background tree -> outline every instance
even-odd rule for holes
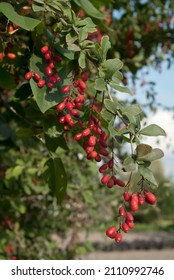
[[[126,232],[135,226],[126,216],[126,212],[136,212],[140,203],[155,204],[156,198],[151,192],[158,184],[149,166],[151,162],[162,157],[164,152],[141,143],[141,135],[156,136],[165,134],[164,130],[155,124],[142,129],[141,124],[144,113],[134,98],[131,102],[120,102],[117,97],[117,91],[132,93],[126,86],[128,72],[135,79],[138,70],[150,63],[160,46],[163,51],[166,42],[165,54],[172,60],[172,3],[157,1],[142,3],[138,1],[121,1],[119,5],[112,1],[48,1],[37,0],[33,1],[4,1],[0,3],[1,31],[0,59],[1,117],[0,122],[1,142],[0,233],[1,242],[0,249],[1,258],[37,259],[42,258],[55,259],[72,258],[78,250],[76,246],[78,230],[95,227],[104,229],[108,224],[107,235],[115,238],[116,242],[121,242],[122,232]],[[64,239],[68,229],[72,230],[71,239],[64,250],[57,251],[57,247],[51,235],[55,233]],[[157,55],[155,59],[158,66],[161,61]],[[125,143],[131,147],[125,152]],[[133,177],[134,171],[138,172],[138,177]],[[115,18],[116,10],[120,19]],[[167,16],[170,21],[166,22]],[[152,37],[154,42],[151,46]]]

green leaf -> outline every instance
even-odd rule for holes
[[[105,77],[107,78],[110,78],[116,71],[122,68],[123,64],[120,59],[114,58],[116,59],[111,59],[105,60],[102,64],[101,62],[102,71],[106,72],[105,73]]]
[[[156,149],[151,149],[153,150],[149,153],[145,155],[138,158],[138,160],[149,161],[149,162],[160,159],[161,158],[165,155],[164,154],[162,150],[158,148],[154,148]]]
[[[6,179],[8,180],[12,178],[18,178],[22,173],[25,167],[24,165],[22,166],[16,166],[8,169],[6,173]]]
[[[68,50],[72,51],[77,52],[81,51],[80,47],[78,45],[74,44],[68,44]]]
[[[8,139],[11,135],[12,131],[10,127],[9,127],[7,123],[0,123],[0,141],[3,141]]]
[[[96,90],[100,91],[104,91],[106,88],[106,83],[104,79],[100,78],[99,78],[95,80],[95,85],[94,86]]]
[[[109,123],[108,128],[108,129],[110,133],[111,137],[115,138],[115,137],[117,134],[117,132],[115,128],[114,129],[115,117],[113,117]]]
[[[136,165],[132,157],[130,156],[129,156],[125,158],[123,164],[124,167],[127,172],[134,171],[136,169]]]
[[[60,147],[65,150],[68,150],[68,147],[63,135],[62,134],[58,137],[57,138],[53,138],[49,137],[46,133],[45,136],[45,141],[47,149],[52,152],[56,152],[56,150]]]
[[[138,160],[144,156],[145,156],[151,152],[152,151],[152,147],[150,145],[144,144],[139,144],[136,149],[136,155]]]
[[[81,51],[79,57],[78,61],[80,68],[84,69],[86,66],[86,56],[85,52]]]
[[[84,9],[85,12],[92,17],[99,19],[105,19],[106,17],[106,16],[97,10],[92,4],[89,0],[73,0],[80,8]]]
[[[27,83],[20,85],[20,87],[16,90],[15,94],[15,98],[21,101],[22,101],[26,99],[31,95],[32,95],[32,93],[31,88],[29,83]]]
[[[60,158],[56,157],[57,158],[51,158],[45,163],[45,167],[47,168],[43,175],[48,183],[50,189],[57,199],[57,201],[60,205],[63,200],[66,192],[67,186],[67,178],[63,163],[62,164],[62,160]]]
[[[152,125],[149,125],[141,130],[140,129],[140,134],[150,136],[166,136],[166,132],[159,126],[155,124],[150,124]]]
[[[109,36],[105,35],[104,37],[103,35],[101,42],[102,56],[102,60],[105,60],[106,59],[108,50],[111,48],[111,44],[109,40]]]
[[[82,195],[84,199],[87,204],[96,205],[96,201],[94,199],[92,191],[88,190],[86,190],[82,192]]]
[[[158,187],[158,184],[154,176],[152,171],[148,168],[142,165],[138,165],[140,166],[138,168],[141,175],[142,176],[152,185]]]
[[[118,109],[118,104],[113,101],[112,101],[109,99],[105,99],[104,102],[104,104],[107,110],[108,108],[109,112],[111,112],[115,115],[117,113]]]
[[[43,125],[44,129],[44,133],[48,135],[51,138],[55,138],[59,137],[62,133],[62,127],[60,123],[59,125],[59,123],[52,115],[52,118],[48,118],[44,121]]]
[[[0,88],[3,88],[8,90],[16,88],[15,77],[14,79],[14,74],[12,74],[6,71],[5,69],[1,68],[0,71],[0,77],[2,77],[3,77],[3,79],[1,78],[0,81]]]
[[[126,108],[124,108],[126,109],[121,112],[126,115],[130,115],[135,116],[141,113],[142,111],[139,105],[137,104],[133,104],[131,105]]]
[[[3,3],[0,3],[0,12],[2,12],[9,20],[18,25],[22,28],[30,31],[34,29],[37,25],[41,23],[42,22],[36,19],[18,15],[11,4],[5,2],[1,2]]]
[[[131,90],[127,87],[124,87],[117,84],[113,82],[110,82],[110,86],[120,92],[128,93],[128,94],[132,95],[133,94]]]
[[[21,128],[16,131],[16,135],[20,138],[25,139],[27,139],[33,136],[34,135],[33,131],[29,128]]]

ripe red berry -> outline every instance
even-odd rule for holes
[[[48,46],[43,46],[41,49],[41,53],[45,54],[45,52],[46,54],[49,50]]]
[[[134,217],[133,216],[130,212],[126,212],[126,220],[130,222],[133,222],[134,221]]]
[[[39,81],[41,78],[41,76],[36,72],[34,72],[34,78]]]
[[[2,54],[4,53],[0,53],[0,61],[3,60],[4,55]]]
[[[46,74],[47,76],[51,76],[52,74],[52,67],[51,69],[48,65],[46,68]]]
[[[102,184],[106,184],[109,180],[110,179],[110,175],[108,174],[106,174],[102,177],[101,182]]]
[[[124,187],[125,185],[125,184],[122,180],[115,178],[115,184],[121,187]]]
[[[63,116],[59,118],[59,122],[63,124],[65,123],[65,117]]]
[[[125,201],[130,201],[131,197],[131,196],[128,192],[124,192],[123,195]]]
[[[45,80],[40,80],[37,84],[39,88],[42,88],[45,84]]]
[[[100,166],[99,171],[101,173],[103,173],[107,170],[108,166],[107,164],[102,164],[104,165]]]
[[[130,202],[130,206],[131,210],[135,212],[138,211],[138,202],[135,198],[131,198]]]
[[[125,221],[122,225],[122,229],[126,234],[129,230],[129,227]]]
[[[49,51],[47,52],[46,52],[44,57],[45,57],[46,60],[50,60],[51,58],[51,52]]]
[[[97,155],[97,152],[95,151],[90,152],[87,156],[87,159],[90,160],[91,159],[95,159]]]
[[[69,123],[72,121],[72,118],[70,114],[66,114],[65,116],[65,120],[68,124]]]
[[[84,81],[80,80],[79,81],[79,87],[83,90],[87,88],[86,83]]]
[[[134,223],[127,220],[126,219],[126,223],[130,229],[134,228],[135,226],[135,224]]]
[[[62,88],[62,92],[64,93],[68,93],[70,91],[70,87],[71,86],[67,85],[63,87]]]
[[[139,205],[143,205],[145,201],[144,198],[141,194],[138,194],[138,203]]]
[[[96,137],[92,135],[91,137],[90,135],[88,142],[89,146],[95,146],[97,141]]]
[[[86,72],[82,72],[81,77],[84,82],[88,80],[88,77]]]
[[[122,234],[121,233],[117,233],[115,236],[115,241],[118,243],[122,242]]]
[[[92,146],[87,146],[85,149],[87,153],[91,153],[94,149],[94,147]]]
[[[52,89],[54,86],[54,84],[49,82],[47,85],[48,85],[48,87]]]
[[[117,232],[116,231],[116,227],[114,226],[109,227],[106,231],[106,235],[111,238],[115,238],[115,236]]]
[[[85,137],[90,135],[91,133],[91,132],[90,128],[88,128],[82,131],[82,135]]]
[[[145,191],[144,193],[145,199],[147,203],[152,205],[156,203],[157,200],[156,199],[155,195],[153,193]]]
[[[71,111],[71,115],[77,118],[81,117],[80,116],[80,114],[77,110],[73,109]]]
[[[108,151],[102,147],[99,149],[99,153],[104,156],[108,156]]]
[[[108,166],[111,170],[112,169],[114,165],[114,160],[112,158],[110,161],[109,159]]]
[[[15,59],[16,58],[16,54],[12,53],[7,53],[7,57],[10,59]]]
[[[98,153],[95,159],[96,162],[100,162],[102,160],[100,155]]]
[[[32,72],[27,72],[25,75],[25,79],[28,80],[30,80],[32,76]]]
[[[108,188],[112,188],[114,185],[114,179],[112,177],[108,180],[107,185]]]
[[[74,137],[74,139],[78,141],[79,140],[83,137],[82,133],[77,133]]]
[[[66,103],[62,102],[57,105],[57,109],[58,111],[62,111],[65,107],[65,104]]]
[[[104,148],[107,148],[108,146],[108,144],[104,141],[101,139],[99,141],[100,145]],[[100,132],[99,134],[101,134]],[[98,127],[98,129],[99,129],[99,128]],[[101,130],[101,129],[100,128],[100,130]],[[98,131],[99,133],[99,130]]]
[[[120,217],[124,217],[125,215],[125,208],[123,206],[119,208],[119,215]]]

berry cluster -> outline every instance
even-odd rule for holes
[[[126,203],[130,204],[128,206],[132,212],[134,212],[138,211],[139,205],[143,205],[145,202],[152,205],[156,203],[156,197],[150,192],[146,189],[141,188],[140,192],[135,192],[131,194],[127,191],[123,193],[123,196],[124,200],[123,205],[119,208],[118,212],[119,226],[118,230],[115,225],[110,227],[106,230],[106,235],[111,238],[116,240],[115,241],[119,244],[122,240],[122,232],[126,233],[131,229],[135,227],[133,215],[126,209]]]
[[[46,79],[42,78],[39,73],[31,71],[26,73],[25,75],[25,79],[28,80],[29,80],[33,77],[36,82],[38,87],[41,88],[45,86],[46,83],[50,89],[54,88],[55,84],[60,81],[60,77],[57,72],[56,69],[56,63],[60,63],[61,62],[61,58],[58,56],[53,56],[51,49],[48,46],[44,45],[40,50],[43,55],[44,55],[45,61],[47,64],[45,71]]]

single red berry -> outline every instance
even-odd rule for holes
[[[46,60],[50,60],[51,58],[51,52],[49,51],[47,52],[46,52],[44,56]]]
[[[9,26],[8,31],[10,33],[14,31],[14,30],[13,26]]]
[[[117,232],[116,231],[116,227],[114,226],[109,227],[106,231],[106,235],[111,238],[115,238],[115,236]]]
[[[104,141],[107,141],[107,134],[103,131],[101,135],[100,134],[100,138]]]
[[[48,87],[52,89],[54,86],[54,84],[50,82],[46,85],[48,85]]]
[[[82,135],[85,137],[90,135],[91,133],[91,132],[90,128],[88,128],[82,131]]]
[[[147,203],[152,205],[156,203],[157,200],[156,199],[155,195],[153,193],[145,191],[144,193],[145,199]]]
[[[108,151],[102,147],[99,149],[99,153],[104,156],[108,156]]]
[[[130,222],[133,222],[134,221],[134,217],[133,216],[130,212],[126,212],[126,220]]]
[[[65,123],[65,118],[66,117],[62,116],[59,118],[59,122],[63,124]]]
[[[102,184],[106,184],[109,180],[110,179],[110,175],[108,174],[106,174],[102,177],[101,182]]]
[[[115,241],[118,243],[122,242],[122,234],[121,233],[117,233],[115,236]]]
[[[143,205],[145,201],[144,197],[140,194],[138,194],[138,203],[139,205]]]
[[[34,72],[34,78],[39,81],[41,78],[41,76],[36,72]]]
[[[37,84],[39,88],[42,88],[45,84],[45,80],[40,80]]]
[[[108,166],[111,170],[113,168],[114,164],[114,160],[112,159],[110,159],[108,163]]]
[[[125,183],[121,180],[116,178],[115,180],[115,184],[121,187],[124,187],[125,185]]]
[[[108,146],[108,144],[104,141],[101,139],[99,141],[100,145],[104,148],[107,148]],[[101,134],[100,132],[99,134]],[[99,129],[99,128],[98,127],[98,129]],[[100,130],[101,132],[101,129]]]
[[[125,215],[125,208],[123,206],[119,208],[119,215],[120,217],[124,217]]]
[[[87,159],[90,160],[91,159],[95,159],[97,155],[97,152],[95,151],[90,152],[87,156]]]
[[[46,74],[47,76],[51,76],[52,74],[52,67],[51,69],[48,65],[46,68]]]
[[[55,61],[59,63],[62,61],[62,58],[58,56],[54,56],[53,60],[54,58],[54,62]]]
[[[87,153],[91,153],[94,149],[94,146],[87,146],[85,149]]]
[[[7,53],[7,57],[10,59],[15,59],[16,58],[16,54],[12,53]]]
[[[126,219],[126,223],[130,229],[134,228],[135,226],[135,224],[134,223],[127,220]]]
[[[41,53],[45,54],[45,52],[46,54],[49,50],[48,46],[43,46],[41,49]]]
[[[2,54],[4,53],[0,53],[0,61],[3,60],[4,55]]]
[[[25,79],[28,80],[30,80],[32,76],[32,72],[27,72],[25,75]]]
[[[131,197],[130,203],[130,207],[133,212],[139,211],[138,210],[138,201],[136,199],[132,198]]]
[[[75,116],[73,117],[79,118],[80,116],[80,114],[77,110],[73,109],[71,111],[72,116]]]
[[[72,118],[70,114],[66,114],[65,117],[65,121],[68,123],[72,121]]]
[[[102,159],[100,155],[98,153],[95,159],[96,162],[100,162]]]
[[[122,225],[122,229],[126,234],[129,230],[129,227],[125,221]]]
[[[87,73],[86,72],[82,72],[81,77],[84,82],[86,82],[88,79]]]
[[[63,87],[62,90],[63,93],[68,93],[70,91],[70,87],[71,86],[67,85]]]
[[[54,69],[55,67],[55,65],[53,61],[50,61],[48,67],[51,67],[49,68]]]
[[[107,185],[108,188],[112,188],[114,185],[114,179],[112,177],[108,180]]]
[[[78,89],[79,94],[84,95],[85,93],[83,89],[79,88]]]
[[[83,109],[82,108],[82,103],[75,103],[75,106],[74,107],[79,110]]]
[[[131,194],[127,193],[129,192],[124,192],[123,195],[125,201],[130,201],[131,197]]]
[[[73,109],[73,105],[72,102],[67,102],[66,105],[66,109],[70,111]]]
[[[19,25],[14,23],[13,24],[13,25],[15,29],[19,28]]]
[[[86,83],[84,81],[80,80],[79,81],[79,87],[83,90],[87,88]]]
[[[62,111],[65,107],[65,104],[66,103],[62,102],[57,105],[57,109],[58,111]]]
[[[74,139],[78,141],[79,140],[83,137],[82,133],[77,133],[74,137]]]
[[[108,166],[107,164],[102,164],[104,165],[100,166],[99,171],[101,173],[103,173],[107,170]]]
[[[95,146],[97,141],[96,137],[92,135],[91,137],[90,135],[88,142],[90,147],[91,146]]]

